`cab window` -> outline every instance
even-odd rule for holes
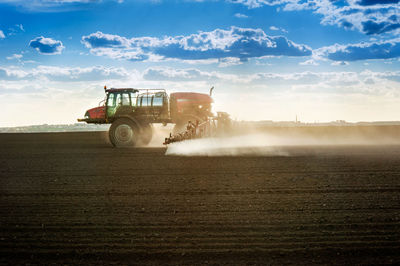
[[[121,94],[116,94],[116,102],[115,100],[116,104],[117,105],[119,105],[117,106],[122,105],[122,98]]]
[[[153,106],[163,106],[163,95],[157,94],[159,95],[155,94],[157,95],[154,95],[153,102]]]
[[[122,99],[121,100],[121,104],[125,106],[129,106],[130,104],[130,97],[129,93],[125,93],[121,94]]]
[[[141,106],[144,107],[151,106],[151,96],[142,96],[141,99]]]
[[[115,106],[115,94],[111,93],[112,94],[109,94],[107,102],[107,106]]]
[[[132,106],[136,106],[137,104],[137,97],[136,93],[132,93],[131,91],[130,95],[131,103]]]

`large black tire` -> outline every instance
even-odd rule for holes
[[[130,119],[126,118],[120,118],[113,122],[109,130],[109,139],[113,146],[118,147],[134,147],[136,144],[138,140],[139,130],[139,128],[135,122]]]
[[[141,126],[141,130],[140,132],[138,144],[144,146],[148,145],[152,139],[153,135],[153,126],[150,124],[145,124]]]

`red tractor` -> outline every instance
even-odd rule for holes
[[[113,88],[109,89],[105,88],[106,98],[101,102],[100,106],[87,110],[83,119],[78,119],[79,122],[93,123],[98,124],[111,124],[109,131],[109,137],[110,141],[114,146],[119,147],[142,145],[146,145],[151,141],[153,132],[152,127],[152,123],[161,123],[165,125],[168,123],[174,123],[176,132],[184,128],[185,124],[189,121],[195,121],[202,122],[213,116],[211,112],[211,105],[213,101],[211,96],[212,88],[210,91],[210,95],[190,92],[171,93],[170,96],[162,89]]]

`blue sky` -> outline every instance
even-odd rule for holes
[[[241,120],[293,120],[297,114],[301,120],[310,122],[342,119],[352,121],[400,120],[400,5],[398,0],[153,0],[97,0],[0,0],[0,103],[6,113],[0,121],[0,126],[43,124],[73,123],[90,107],[95,106],[104,96],[103,86],[115,87],[164,88],[168,91],[196,91],[206,93],[211,86],[215,86],[215,109],[229,112],[233,118]]]

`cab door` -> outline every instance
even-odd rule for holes
[[[133,111],[134,107],[132,105],[130,92],[121,92],[116,95],[116,107],[114,116],[120,116],[127,115],[131,115]]]
[[[107,104],[106,102],[107,109],[106,114],[107,112],[107,120],[111,120],[119,116],[126,115],[131,115],[135,108],[136,104],[136,99],[135,95],[128,92],[113,92],[108,95]]]
[[[114,117],[116,109],[116,93],[109,93],[108,96],[106,104],[106,118],[108,119],[112,119]]]

